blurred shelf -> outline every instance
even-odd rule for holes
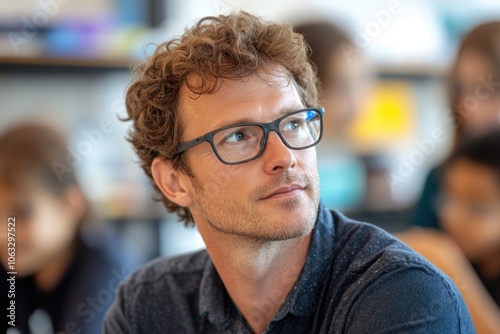
[[[132,66],[140,60],[129,58],[90,58],[56,57],[12,57],[0,56],[0,73],[74,73],[83,74],[87,73],[94,74],[102,72],[119,71],[124,72],[131,71]],[[447,68],[427,65],[389,65],[385,64],[376,66],[376,73],[378,78],[385,79],[390,79],[423,80],[430,79],[439,80],[445,77],[448,70]]]
[[[0,73],[55,73],[74,73],[83,74],[88,73],[93,74],[114,71],[122,71],[120,72],[130,71],[133,64],[139,61],[135,59],[119,58],[82,58],[60,57],[4,57],[0,56]]]
[[[420,64],[410,65],[391,65],[385,64],[383,65],[376,66],[376,72],[378,77],[384,79],[418,79],[432,79],[439,80],[444,78],[448,72],[448,68],[441,66]]]

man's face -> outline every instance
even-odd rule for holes
[[[226,165],[217,158],[209,143],[205,142],[185,152],[193,177],[186,179],[193,201],[190,209],[197,225],[206,224],[221,232],[249,237],[256,240],[283,240],[307,235],[313,229],[317,214],[319,201],[319,181],[317,171],[315,147],[302,150],[291,150],[284,145],[275,131],[268,134],[266,146],[261,156],[255,160],[238,165]],[[293,83],[279,71],[272,75],[252,76],[243,81],[224,81],[219,90],[212,94],[195,95],[184,86],[180,93],[180,107],[182,120],[185,125],[182,140],[187,141],[224,126],[248,122],[271,122],[283,115],[304,107]]]

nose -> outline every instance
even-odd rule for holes
[[[266,173],[271,174],[279,173],[283,171],[296,166],[297,162],[295,155],[292,149],[287,148],[276,132],[272,131],[268,135],[267,141],[261,158],[266,162],[264,168]]]

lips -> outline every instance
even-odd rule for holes
[[[298,190],[302,190],[306,187],[299,185],[292,185],[288,186],[284,186],[277,189],[271,193],[261,199],[268,199],[274,197],[280,197],[281,195],[286,196],[284,195],[290,194]]]

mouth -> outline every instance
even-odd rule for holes
[[[298,195],[299,193],[305,189],[305,186],[298,185],[294,184],[295,185],[284,186],[279,188],[262,198],[261,197],[262,200],[271,199],[282,199],[294,197]]]

